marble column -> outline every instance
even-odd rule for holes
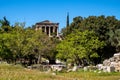
[[[39,26],[37,24],[35,30],[38,30],[39,28]]]
[[[45,28],[45,34],[46,32],[46,26],[44,26]]]
[[[49,27],[49,38],[51,36],[50,25]]]
[[[55,26],[53,26],[53,33],[55,33]]]

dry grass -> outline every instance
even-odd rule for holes
[[[91,72],[86,72],[80,71],[82,72],[74,72],[66,73],[62,74],[64,73],[60,74],[66,77],[73,78],[77,80],[120,80],[120,73],[99,73],[95,72],[97,73]]]
[[[0,64],[0,80],[120,80],[120,73],[102,73],[86,72],[81,71],[77,72],[63,73],[57,73],[57,75],[52,75],[52,73],[49,73],[41,72],[37,70],[32,70],[26,69],[18,65],[17,66],[13,65],[4,64]]]
[[[0,63],[0,80],[50,80],[57,79],[57,77],[55,76],[46,74],[36,70],[31,70],[22,68],[21,66],[17,66],[5,64],[3,65],[4,64],[1,65]]]

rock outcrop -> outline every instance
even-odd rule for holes
[[[115,53],[113,57],[110,58],[103,61],[103,64],[98,64],[97,66],[99,70],[103,70],[105,72],[115,72],[113,71],[118,72],[120,72],[120,53]]]

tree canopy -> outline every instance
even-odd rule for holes
[[[37,31],[31,28],[26,28],[24,27],[25,23],[15,23],[15,25],[14,26],[10,26],[9,24],[9,26],[11,29],[7,31],[2,31],[1,29],[0,33],[1,31],[0,38],[0,57],[3,61],[4,60],[8,62],[12,62],[15,63],[21,61],[19,62],[23,64],[27,62],[29,62],[26,64],[31,65],[33,63],[41,63],[41,58],[43,57],[47,59],[52,63],[51,61],[54,60],[53,64],[54,62],[55,64],[55,61],[56,51],[54,50],[57,43],[57,41],[54,41],[56,40],[49,37],[41,31],[42,30]],[[1,28],[2,30],[4,26],[5,26],[7,25],[2,25]]]
[[[66,27],[62,29],[61,33],[62,39],[61,41],[57,38],[54,36],[50,38],[40,30],[36,31],[35,30],[35,25],[31,26],[33,27],[25,28],[25,22],[21,23],[18,22],[14,24],[16,25],[11,26],[9,20],[6,19],[6,17],[2,17],[4,18],[0,20],[0,59],[5,61],[14,63],[18,62],[22,63],[22,64],[27,62],[28,65],[31,65],[33,63],[41,63],[41,58],[43,57],[49,60],[50,64],[55,64],[56,57],[57,58],[68,62],[70,61],[79,64],[84,64],[82,65],[90,64],[94,64],[102,62],[102,60],[103,60],[110,57],[115,53],[120,51],[120,20],[116,19],[115,16],[103,16],[105,15],[97,16],[90,16],[86,18],[84,18],[80,16],[73,18],[73,22],[69,25],[69,14],[67,17],[67,23]]]
[[[89,62],[86,64],[90,64],[94,58],[99,57],[98,53],[97,55],[97,50],[104,47],[105,45],[105,43],[103,41],[101,42],[98,37],[97,37],[93,31],[89,31],[87,30],[83,32],[81,32],[77,30],[75,30],[75,33],[72,33],[67,36],[62,42],[61,40],[61,43],[57,45],[57,52],[58,50],[57,58],[64,59],[64,60],[68,59],[72,59],[72,61],[79,63],[77,64],[83,63],[81,64],[85,64],[83,60],[85,59]]]
[[[102,15],[100,16],[90,16],[86,18],[84,18],[80,16],[73,18],[73,22],[71,23],[69,27],[63,29],[62,32],[63,36],[65,37],[71,33],[75,33],[74,30],[76,29],[80,31],[80,32],[84,32],[86,30],[90,31],[94,31],[97,36],[98,37],[100,41],[104,41],[106,44],[103,49],[100,49],[96,52],[99,54],[100,58],[100,60],[99,58],[100,62],[106,58],[108,58],[112,56],[113,56],[113,54],[120,51],[119,44],[119,40],[120,36],[119,34],[120,24],[120,20],[116,19],[115,16],[106,16]]]

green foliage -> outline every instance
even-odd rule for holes
[[[7,17],[3,17],[3,20],[0,20],[0,25],[3,26],[10,26],[10,22],[5,18]]]
[[[0,20],[0,31],[3,32],[7,32],[11,31],[10,22],[5,18],[7,17],[3,17],[3,20]]]
[[[75,33],[72,33],[65,38],[65,40],[61,41],[61,43],[57,45],[57,49],[58,53],[57,58],[64,59],[64,60],[69,59],[71,59],[75,61],[76,62],[82,59],[87,59],[88,61],[89,62],[90,62],[92,58],[99,57],[99,56],[96,51],[99,49],[104,47],[105,45],[106,44],[102,41],[101,43],[98,38],[93,31],[88,31],[80,32],[77,30],[76,29]]]
[[[3,17],[3,20],[0,20],[0,59],[6,60],[9,62],[13,62],[19,60],[19,61],[26,60],[30,61],[31,64],[32,62],[32,60],[36,60],[36,58],[39,64],[41,60],[41,57],[43,57],[49,60],[54,62],[56,58],[56,54],[58,59],[59,58],[65,61],[69,58],[69,61],[79,63],[83,63],[85,59],[86,60],[90,63],[96,61],[101,62],[103,59],[108,58],[114,54],[115,52],[119,52],[120,50],[120,21],[118,20],[113,16],[106,16],[102,15],[100,16],[90,16],[86,18],[84,18],[80,16],[73,18],[73,22],[68,26],[66,28],[62,29],[63,39],[64,39],[58,46],[59,40],[54,36],[53,38],[49,38],[48,36],[44,34],[40,31],[36,31],[34,30],[35,26],[32,27],[34,28],[24,28],[25,24],[25,22],[21,23],[17,22],[14,26],[10,26],[10,22],[5,18],[7,17]],[[69,16],[66,17],[69,18]],[[69,23],[69,21],[66,22]],[[57,50],[56,48],[57,45]]]
[[[120,29],[118,29],[114,31],[112,30],[111,29],[109,33],[110,39],[109,37],[109,42],[111,42],[111,45],[116,47],[116,51],[119,52],[120,52]]]
[[[119,42],[120,42],[119,37],[120,37],[119,33],[120,25],[120,20],[118,20],[114,17],[116,16],[106,16],[102,15],[100,16],[90,16],[86,18],[84,18],[80,16],[73,18],[73,22],[71,23],[69,27],[63,29],[62,32],[63,36],[66,37],[64,36],[68,35],[72,33],[76,33],[73,31],[76,29],[83,32],[86,30],[90,31],[94,31],[97,36],[98,37],[100,41],[104,41],[106,43],[106,47],[105,45],[102,49],[98,49],[97,51],[99,56],[100,56],[99,58],[99,62],[100,62],[106,58],[108,58],[112,56],[113,56],[113,54],[120,51]]]
[[[57,53],[55,49],[56,44],[57,46],[58,40],[59,39],[53,38],[53,39],[48,37],[46,34],[42,33],[42,31],[38,30],[40,31],[35,31],[34,29],[30,28],[24,28],[25,23],[15,23],[15,25],[16,26],[12,27],[10,25],[11,29],[10,31],[1,31],[0,38],[0,57],[2,60],[6,60],[8,62],[12,62],[16,63],[16,61],[19,61],[21,63],[25,63],[26,61],[30,61],[27,64],[29,65],[33,63],[33,61],[38,63],[41,63],[41,58],[43,57],[49,59],[47,60],[51,60],[54,59],[55,61],[55,57]],[[4,26],[5,25],[1,26],[4,27]]]

